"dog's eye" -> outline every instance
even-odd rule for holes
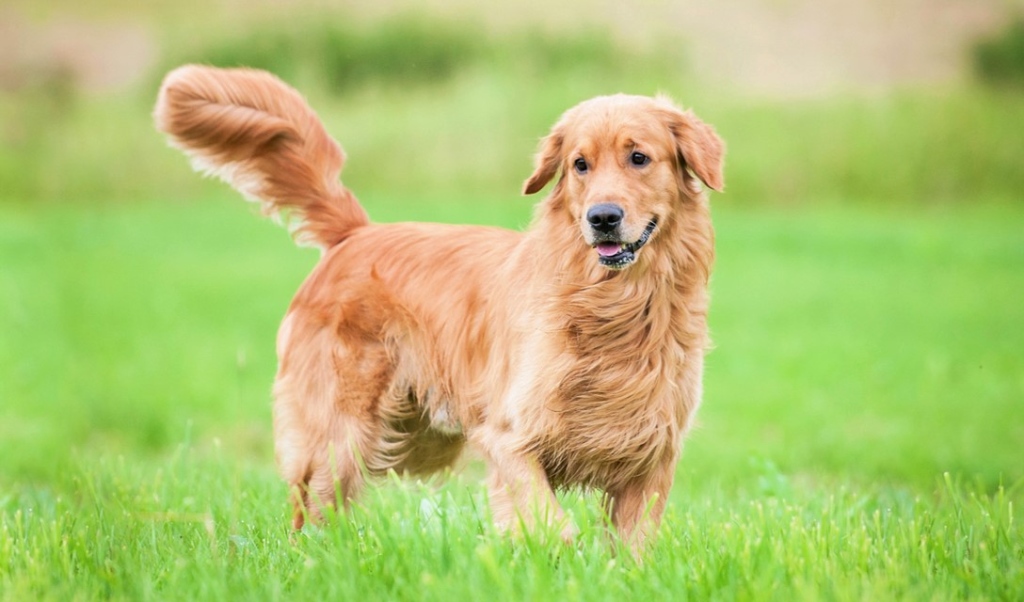
[[[575,170],[580,174],[585,174],[588,170],[588,165],[585,159],[581,158],[575,159],[574,166]]]
[[[630,155],[630,160],[633,165],[638,166],[642,166],[647,164],[650,162],[650,158],[646,155],[640,152],[636,151]]]

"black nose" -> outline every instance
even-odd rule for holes
[[[604,233],[609,233],[619,226],[624,215],[624,211],[618,205],[607,203],[592,206],[587,212],[587,219],[594,230]]]

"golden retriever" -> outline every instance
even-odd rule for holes
[[[257,70],[184,66],[167,75],[154,113],[158,128],[201,169],[221,177],[271,214],[286,218],[299,240],[322,248],[322,257],[291,303],[277,336],[278,370],[273,391],[275,447],[280,470],[293,491],[294,528],[321,517],[325,504],[347,503],[359,493],[367,476],[396,471],[422,475],[451,465],[467,442],[488,464],[491,511],[497,526],[516,529],[542,522],[571,540],[575,528],[560,509],[554,490],[574,486],[601,489],[611,522],[624,541],[638,550],[660,522],[684,436],[701,400],[713,234],[707,200],[700,182],[717,191],[722,188],[723,145],[713,129],[666,99],[621,95],[593,98],[567,111],[544,139],[524,192],[533,195],[557,177],[555,187],[537,207],[532,227],[521,233],[497,228],[416,223],[374,224],[339,178],[345,155],[301,96],[274,76]]]

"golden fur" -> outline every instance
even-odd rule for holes
[[[713,236],[707,201],[698,179],[716,190],[722,187],[722,144],[711,128],[665,99],[619,95],[592,99],[567,111],[544,140],[524,193],[533,194],[561,174],[551,194],[538,205],[533,225],[524,234],[497,228],[410,223],[375,225],[338,178],[345,156],[298,93],[264,71],[185,66],[167,75],[154,113],[158,127],[201,168],[218,175],[275,214],[289,218],[298,237],[323,249],[322,259],[296,294],[279,331],[274,416],[276,452],[281,472],[294,491],[294,527],[321,516],[322,504],[346,503],[358,494],[366,477],[391,470],[423,474],[451,465],[467,442],[488,462],[492,513],[497,524],[510,528],[540,520],[560,527],[567,538],[573,533],[554,496],[554,488],[580,486],[604,490],[611,520],[622,537],[637,548],[659,522],[672,481],[682,439],[701,400],[703,358],[707,344],[707,285],[713,257]],[[612,203],[623,215],[607,253],[638,247],[625,266],[605,267],[595,246],[601,240],[588,219],[593,206]],[[586,172],[577,171],[577,159],[586,160]]]

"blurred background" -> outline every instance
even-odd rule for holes
[[[837,0],[762,0],[550,3],[529,0],[492,6],[462,0],[353,3],[307,0],[132,3],[120,1],[9,0],[0,11],[1,187],[3,202],[106,201],[161,197],[191,198],[206,188],[153,135],[148,116],[161,75],[182,62],[256,66],[273,71],[309,95],[353,160],[345,176],[363,193],[514,191],[527,172],[536,141],[563,109],[585,97],[608,92],[669,93],[717,126],[729,143],[729,204],[777,204],[831,201],[962,203],[968,198],[1019,199],[1023,186],[1020,89],[1024,80],[1024,4],[1005,0],[915,0],[852,2]]]
[[[183,442],[229,448],[232,457],[272,472],[269,400],[275,325],[317,254],[293,249],[281,229],[251,216],[225,185],[198,177],[153,128],[150,114],[162,74],[184,62],[267,68],[304,92],[349,155],[343,177],[378,221],[423,220],[526,226],[534,200],[518,195],[538,141],[564,109],[589,96],[614,92],[667,93],[715,126],[728,145],[725,194],[713,196],[719,238],[712,321],[717,348],[709,359],[706,408],[680,475],[694,486],[778,488],[777,474],[810,476],[808,482],[870,480],[929,490],[946,470],[991,487],[1024,478],[1024,361],[1024,3],[1004,0],[780,0],[543,2],[248,0],[125,1],[4,0],[0,16],[0,484],[61,490],[66,466],[113,454],[161,456]]]

